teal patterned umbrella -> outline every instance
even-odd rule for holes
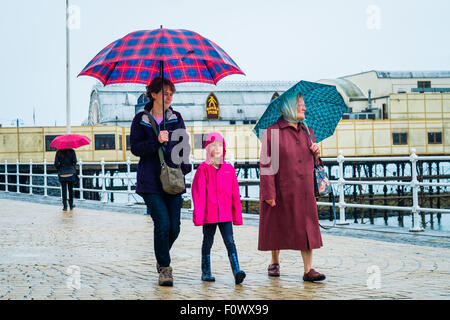
[[[302,80],[271,102],[253,130],[261,141],[266,128],[277,122],[282,115],[280,111],[283,104],[296,104],[296,97],[299,92],[303,95],[306,108],[305,117],[307,125],[313,129],[316,141],[319,142],[330,136],[332,136],[336,127],[347,107],[341,96],[338,92],[335,86],[328,85],[312,82]]]

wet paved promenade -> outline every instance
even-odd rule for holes
[[[52,200],[47,203],[38,203],[39,196],[31,196],[31,201],[17,201],[29,196],[0,193],[0,299],[238,299],[450,299],[450,234],[429,232],[420,235],[383,229],[378,232],[369,231],[356,226],[322,232],[324,247],[314,252],[314,268],[328,276],[324,283],[306,283],[302,281],[303,267],[299,251],[281,251],[281,278],[269,278],[266,272],[270,253],[257,251],[257,218],[244,217],[244,225],[234,228],[241,267],[248,275],[242,285],[235,285],[222,240],[218,231],[212,251],[212,268],[217,282],[205,283],[200,280],[200,252],[202,232],[201,228],[193,226],[188,213],[184,211],[180,235],[172,250],[172,264],[174,271],[174,287],[158,287],[153,250],[153,223],[150,216],[113,211],[124,211],[119,207],[90,208],[88,202],[77,202],[77,207],[72,211],[62,212],[58,201]],[[127,211],[146,211],[134,206]]]

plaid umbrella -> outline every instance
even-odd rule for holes
[[[277,122],[282,115],[280,111],[283,104],[296,104],[296,98],[298,93],[302,94],[304,98],[306,108],[305,117],[307,125],[313,129],[316,141],[319,142],[330,136],[332,136],[336,127],[347,107],[341,96],[338,92],[335,86],[328,85],[305,81],[301,81],[276,98],[271,102],[253,130],[261,141],[266,128]]]
[[[152,79],[159,75],[169,79],[174,83],[187,82],[201,82],[215,84],[224,77],[233,74],[245,74],[225,51],[213,42],[192,31],[160,28],[161,29],[135,31],[111,43],[97,54],[80,73],[78,77],[83,75],[95,77],[105,85],[117,83],[136,83],[149,84]]]

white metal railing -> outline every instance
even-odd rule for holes
[[[423,231],[419,224],[419,212],[450,213],[450,209],[432,208],[423,208],[419,206],[418,195],[419,186],[450,187],[450,183],[446,182],[419,182],[417,179],[417,161],[422,160],[429,160],[450,161],[450,156],[417,156],[415,150],[412,148],[410,156],[390,157],[353,157],[345,158],[340,150],[338,158],[322,158],[323,162],[338,162],[338,180],[331,180],[332,185],[338,186],[338,200],[336,205],[339,210],[339,221],[336,223],[342,225],[348,224],[345,217],[345,212],[346,208],[359,208],[386,210],[409,211],[413,216],[413,226],[409,231]],[[127,194],[127,205],[133,205],[132,198],[135,193],[131,188],[135,183],[136,178],[131,176],[131,165],[138,162],[132,162],[128,157],[126,162],[105,162],[103,158],[100,162],[88,162],[78,161],[79,171],[79,187],[73,189],[80,192],[80,200],[84,200],[83,192],[100,192],[101,196],[99,200],[105,204],[108,200],[107,193]],[[347,185],[366,185],[385,185],[408,186],[412,188],[412,196],[413,202],[411,207],[391,206],[345,203],[344,187]],[[386,181],[347,181],[344,177],[344,165],[345,161],[373,162],[382,161],[410,161],[412,175],[410,182]],[[19,173],[19,166],[24,164],[16,160],[16,173],[8,173],[8,167],[9,163],[5,160],[0,166],[4,165],[4,173],[0,172],[0,176],[4,174],[5,182],[0,182],[0,185],[5,185],[5,192],[9,192],[9,186],[15,186],[18,194],[21,186],[29,188],[29,193],[32,194],[34,189],[39,188],[43,188],[44,192],[44,197],[48,197],[48,189],[56,189],[60,190],[60,186],[48,186],[48,177],[58,177],[57,174],[47,174],[47,161],[33,163],[31,159],[29,163],[29,173]],[[105,174],[105,165],[123,165],[124,163],[127,167],[126,176],[122,177],[113,176]],[[106,188],[108,178],[111,186],[111,179],[124,179],[127,181],[126,186],[126,190],[108,190]],[[83,165],[101,165],[101,172],[99,176],[83,175]],[[83,178],[87,178],[98,179],[101,184],[101,189],[92,189],[84,188],[83,183]],[[234,166],[238,163],[256,164],[260,163],[258,159],[231,159],[230,161]],[[43,165],[43,174],[33,174],[33,165]],[[42,176],[44,179],[43,185],[33,185],[33,178],[36,176]],[[29,184],[19,184],[19,176],[30,176]],[[260,179],[238,179],[238,183],[257,183]],[[194,170],[185,177],[188,183],[192,183],[195,171]],[[184,195],[185,200],[191,200],[191,211],[193,208],[193,203],[190,192]],[[241,197],[242,201],[259,201],[259,198]],[[8,183],[8,176],[16,176],[16,183]],[[332,202],[318,202],[318,205],[325,206],[332,206]],[[202,162],[201,160],[194,160],[191,155],[191,164],[198,164]]]

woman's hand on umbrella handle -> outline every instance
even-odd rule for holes
[[[315,143],[313,143],[310,148],[311,151],[316,159],[320,157],[320,152],[321,152],[319,144]]]
[[[273,207],[277,204],[276,203],[274,199],[269,199],[271,200],[265,200],[266,203],[272,207]]]
[[[169,136],[168,131],[164,130],[165,131],[160,131],[159,135],[158,136],[158,140],[161,144],[165,142],[168,142],[169,140]]]

